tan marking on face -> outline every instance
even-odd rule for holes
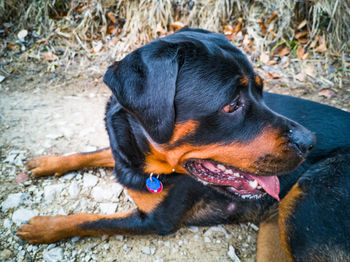
[[[260,76],[256,75],[255,76],[255,82],[260,86],[262,86],[263,82],[262,78]]]
[[[227,145],[219,144],[219,143],[197,146],[186,143],[175,147],[169,147],[169,144],[155,146],[150,144],[151,152],[146,156],[144,172],[160,174],[158,173],[169,174],[174,170],[179,173],[187,173],[183,166],[187,159],[209,159],[239,168],[243,171],[250,173],[255,173],[264,169],[261,163],[258,167],[256,161],[267,155],[276,159],[289,160],[291,158],[295,157],[295,151],[291,150],[288,150],[286,138],[282,137],[279,131],[271,128],[266,128],[262,133],[251,141],[244,143],[234,142]]]
[[[247,76],[245,75],[243,75],[240,80],[240,83],[245,86],[248,86],[249,82],[249,80]]]
[[[168,194],[168,190],[164,189],[160,192],[159,193],[143,192],[138,191],[129,189],[127,189],[128,194],[130,195],[140,211],[147,213],[148,213],[155,209],[164,199]]]
[[[291,232],[288,223],[288,219],[293,213],[297,203],[302,196],[303,198],[303,192],[301,188],[296,183],[280,203],[279,208],[279,221],[280,237],[282,246],[286,253],[288,258],[288,262],[290,262],[294,261],[292,257],[292,253],[290,247],[288,236]]]

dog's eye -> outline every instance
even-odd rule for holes
[[[226,113],[232,113],[237,110],[240,106],[240,103],[238,99],[237,99],[233,101],[229,104],[224,107],[223,108],[222,110]]]

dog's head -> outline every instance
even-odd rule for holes
[[[105,83],[109,86],[120,104],[137,120],[142,127],[149,144],[149,150],[145,157],[144,171],[148,173],[167,174],[174,172],[190,174],[204,183],[208,183],[242,197],[259,197],[266,192],[278,199],[279,183],[277,176],[292,171],[303,161],[314,140],[312,134],[300,125],[273,112],[264,104],[262,79],[256,74],[245,56],[221,35],[202,30],[187,29],[152,42],[138,49],[110,67],[104,78]]]

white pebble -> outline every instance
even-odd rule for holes
[[[33,210],[24,208],[20,208],[13,213],[12,217],[12,221],[18,225],[19,225],[30,220],[32,217],[37,216],[39,212],[37,210]]]
[[[43,257],[45,262],[58,262],[63,260],[63,249],[60,247],[56,247],[51,249],[46,249],[43,253]]]

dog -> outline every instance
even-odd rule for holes
[[[257,245],[257,261],[348,261],[350,248],[349,228],[350,214],[346,205],[349,199],[350,169],[350,114],[335,108],[297,98],[264,92],[262,78],[256,73],[244,54],[222,35],[199,29],[183,29],[178,32],[152,42],[134,51],[109,67],[103,79],[113,93],[106,107],[105,121],[111,147],[88,153],[81,153],[65,156],[54,155],[34,158],[26,166],[33,177],[53,175],[59,176],[69,171],[87,167],[113,167],[117,181],[122,184],[137,206],[136,210],[110,215],[88,214],[77,214],[66,216],[37,216],[17,229],[17,236],[34,244],[51,243],[61,239],[75,236],[125,234],[170,234],[183,226],[207,226],[231,223],[251,222],[260,224]]]

